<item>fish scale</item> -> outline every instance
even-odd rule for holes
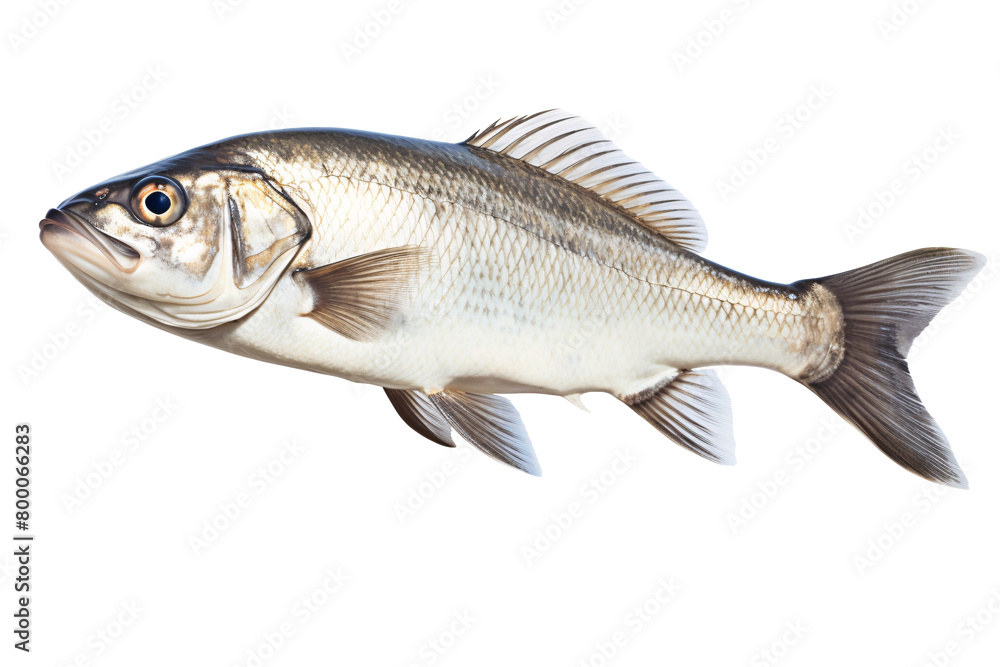
[[[410,170],[406,190],[347,177],[321,178],[306,184],[291,177],[314,210],[314,237],[297,263],[304,265],[322,264],[385,247],[425,242],[430,238],[452,240],[455,251],[438,258],[436,266],[449,268],[437,278],[428,278],[418,292],[428,311],[423,316],[419,310],[411,314],[412,320],[427,319],[437,325],[456,313],[469,312],[480,316],[482,328],[511,330],[510,321],[534,326],[601,315],[603,322],[649,322],[647,334],[656,342],[651,354],[661,355],[669,349],[677,359],[711,359],[712,363],[752,360],[720,352],[734,348],[732,339],[712,324],[723,312],[721,299],[738,295],[738,303],[760,304],[760,297],[749,288],[734,289],[729,281],[711,280],[716,269],[704,262],[691,262],[668,274],[658,273],[665,286],[655,286],[583,260],[525,232],[522,228],[478,211],[462,208],[458,214],[451,202],[434,201],[411,193],[421,182],[433,180],[429,175]],[[783,345],[789,337],[761,324],[766,309],[760,306],[740,311],[733,328],[753,337],[753,348],[761,365],[780,366],[780,354],[762,355],[761,339],[767,338]],[[798,316],[802,314],[802,303],[770,295],[764,302]],[[681,329],[688,335],[664,342],[656,332],[677,330],[677,317],[695,326]],[[530,259],[554,252],[554,259],[544,261],[540,272]],[[559,349],[548,337],[533,335],[549,349]],[[592,383],[564,388],[583,391],[599,388]],[[574,332],[562,330],[554,333],[565,340]],[[535,361],[544,356],[544,350],[532,354]],[[643,360],[646,367],[664,360]],[[336,201],[349,203],[347,207],[330,205]]]
[[[176,334],[248,357],[383,386],[403,421],[429,440],[451,446],[451,429],[494,458],[536,475],[541,469],[514,405],[495,393],[538,392],[569,397],[596,390],[615,395],[670,439],[705,458],[728,465],[736,460],[729,395],[710,366],[734,363],[773,369],[809,387],[899,464],[929,479],[961,487],[966,482],[945,438],[916,395],[904,358],[914,337],[983,265],[981,255],[943,247],[919,250],[840,274],[783,285],[746,276],[702,257],[708,235],[699,214],[682,194],[627,156],[589,123],[564,112],[552,110],[496,122],[458,145],[346,130],[293,130],[246,135],[203,147],[118,177],[69,199],[41,222],[43,242],[81,282],[114,307]]]

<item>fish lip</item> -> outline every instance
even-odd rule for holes
[[[120,271],[126,274],[132,274],[142,262],[141,256],[134,248],[94,227],[72,211],[61,209],[50,209],[46,215],[38,224],[43,236],[48,227],[52,226],[82,237],[94,246]]]

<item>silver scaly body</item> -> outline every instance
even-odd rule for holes
[[[512,160],[501,163],[475,148],[377,135],[331,131],[311,133],[293,132],[266,135],[239,150],[291,194],[313,223],[312,235],[293,264],[295,269],[319,266],[383,249],[407,245],[427,247],[431,258],[403,324],[372,343],[347,339],[302,316],[312,308],[309,293],[290,272],[256,313],[213,338],[211,344],[274,361],[388,387],[433,391],[447,388],[486,393],[538,392],[565,395],[601,390],[625,398],[657,388],[681,370],[719,364],[761,365],[797,378],[817,373],[829,359],[839,331],[839,312],[822,293],[756,280],[710,262],[646,228],[583,189],[573,187],[537,169]]]
[[[716,463],[736,462],[729,395],[710,366],[732,364],[771,368],[807,386],[901,466],[934,481],[961,487],[967,483],[943,433],[919,400],[905,360],[913,340],[983,266],[983,256],[961,249],[925,248],[835,275],[783,285],[748,277],[701,257],[707,237],[701,216],[679,192],[625,155],[588,122],[560,111],[547,111],[492,124],[460,145],[345,130],[295,130],[246,135],[205,146],[107,181],[63,203],[41,222],[41,240],[83,284],[121,311],[179,335],[244,356],[382,386],[400,417],[422,437],[453,447],[452,429],[487,455],[535,475],[540,471],[529,437],[513,405],[497,393],[537,392],[569,397],[596,390],[616,396],[671,440]]]

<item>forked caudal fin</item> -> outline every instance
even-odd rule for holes
[[[910,252],[854,270],[798,284],[820,283],[838,299],[844,319],[843,358],[832,374],[820,380],[803,383],[864,434],[889,457],[905,468],[929,480],[955,487],[967,488],[967,482],[943,433],[920,401],[909,373],[906,357],[914,340],[941,309],[956,297],[985,264],[985,258],[975,252],[945,248],[928,248]]]

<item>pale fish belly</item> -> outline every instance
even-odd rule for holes
[[[324,177],[296,184],[314,223],[314,235],[296,264],[301,267],[317,266],[401,244],[429,247],[432,258],[404,323],[375,342],[358,342],[341,337],[302,314],[309,310],[308,297],[292,277],[284,280],[261,308],[227,336],[226,347],[262,359],[388,387],[436,390],[447,388],[486,393],[530,392],[564,394],[603,390],[621,397],[635,396],[672,378],[678,369],[726,363],[766,366],[795,376],[823,359],[834,329],[819,298],[796,289],[753,281],[687,253],[674,253],[672,266],[651,267],[649,281],[570,252],[511,223],[448,201],[438,201],[400,189],[347,177]]]

